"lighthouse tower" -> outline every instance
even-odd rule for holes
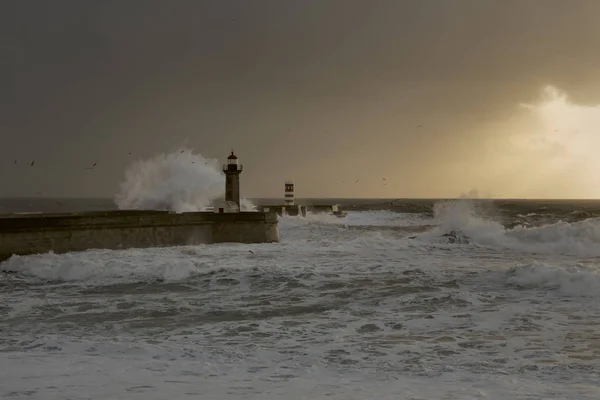
[[[240,189],[239,176],[243,169],[243,165],[238,163],[238,158],[232,150],[230,154],[227,159],[227,163],[223,165],[223,171],[226,176],[225,201],[234,203],[240,208]]]
[[[294,183],[291,181],[286,181],[285,184],[285,206],[290,206],[294,205]]]

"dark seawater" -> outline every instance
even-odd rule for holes
[[[47,254],[12,258],[0,265],[0,398],[41,399],[413,399],[600,399],[600,201],[337,199],[298,199],[298,202],[339,203],[350,213],[345,219],[322,215],[280,218],[281,244],[226,244],[153,249],[97,250],[61,255]],[[101,199],[0,199],[0,212],[71,212],[114,208],[111,200]]]
[[[595,218],[600,216],[600,200],[506,200],[472,199],[474,211],[477,215],[496,220],[507,226],[524,223],[535,224],[561,220],[569,222],[573,222],[588,218]],[[0,198],[0,213],[29,212],[76,212],[100,210],[113,210],[117,208],[112,199],[100,198],[38,198]],[[453,200],[449,199],[376,199],[318,198],[302,199],[298,197],[297,204],[340,204],[344,210],[353,211],[385,211],[433,216],[435,205]],[[257,199],[250,199],[254,204],[273,203],[273,199]],[[283,198],[274,200],[283,202]]]

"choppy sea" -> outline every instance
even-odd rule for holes
[[[95,250],[61,255],[47,254],[12,258],[0,264],[0,398],[7,399],[346,399],[524,399],[600,399],[600,202],[533,201],[391,200],[340,200],[348,212],[347,218],[319,215],[280,218],[280,244],[229,244],[111,251]],[[111,207],[107,200],[1,199],[0,212],[27,211],[73,211]]]

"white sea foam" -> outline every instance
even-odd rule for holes
[[[600,286],[596,259],[581,260],[558,254],[535,254],[497,251],[498,242],[490,241],[487,246],[435,246],[425,238],[417,242],[389,228],[439,224],[439,233],[451,227],[490,237],[505,237],[518,243],[520,239],[461,204],[441,207],[434,219],[384,212],[350,213],[345,220],[322,215],[280,218],[281,244],[226,244],[112,251],[96,250],[60,255],[49,254],[12,258],[0,265],[3,271],[19,271],[18,277],[7,275],[1,299],[0,397],[26,396],[31,399],[78,398],[160,399],[164,398],[301,399],[541,399],[558,398],[597,399],[600,394],[597,383],[600,318],[596,291]],[[527,244],[541,240],[536,235],[521,242]]]
[[[600,268],[597,266],[588,266],[579,264],[571,265],[551,265],[536,260],[535,262],[514,267],[507,271],[507,282],[512,285],[527,289],[538,288],[556,290],[564,294],[572,296],[587,296],[600,297]]]
[[[309,212],[306,217],[308,221],[316,221],[324,223],[348,226],[383,227],[405,227],[425,225],[432,222],[418,214],[406,213],[398,213],[386,211],[364,211],[362,212],[349,212],[347,216],[340,218],[334,215],[323,213],[314,214]]]
[[[13,256],[2,264],[2,270],[19,272],[22,276],[28,276],[47,281],[59,281],[63,282],[78,281],[94,282],[99,284],[120,282],[153,280],[158,279],[170,281],[184,280],[194,275],[209,272],[209,267],[200,260],[187,256],[184,252],[173,249],[153,249],[148,252],[136,249],[122,251],[94,250],[57,255],[53,254],[46,254],[27,256]]]
[[[459,368],[439,374],[433,379],[425,376],[399,375],[382,380],[375,371],[335,371],[317,354],[310,354],[311,363],[304,365],[301,359],[294,368],[280,355],[267,349],[237,350],[223,350],[219,355],[175,343],[160,346],[145,344],[135,346],[131,343],[108,345],[96,343],[73,343],[62,341],[51,346],[64,350],[54,352],[50,358],[42,355],[14,359],[10,364],[0,364],[6,376],[23,377],[10,383],[16,396],[20,395],[32,398],[59,399],[69,392],[71,398],[163,399],[168,396],[176,399],[191,398],[216,399],[230,398],[291,399],[340,399],[349,400],[376,399],[388,400],[463,399],[467,400],[488,399],[496,400],[566,398],[593,399],[600,391],[582,382],[572,386],[533,377],[529,374],[511,375],[505,373],[495,376],[483,374],[470,378]],[[30,385],[38,379],[37,371],[30,370],[32,366],[46,369],[45,374],[50,382],[62,382],[43,389]],[[268,365],[268,360],[278,360],[280,365]],[[110,385],[103,381],[103,377],[110,378]]]
[[[506,229],[499,223],[485,218],[478,215],[472,201],[468,200],[457,200],[436,204],[434,221],[438,226],[434,229],[420,236],[420,240],[439,241],[441,235],[451,232],[457,232],[468,237],[471,244],[525,252],[551,254],[561,254],[585,256],[600,256],[600,219],[593,218],[571,223],[562,221],[539,227],[531,227],[519,226],[512,229]]]

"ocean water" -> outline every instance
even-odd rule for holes
[[[600,202],[451,201],[346,200],[347,218],[318,215],[280,218],[281,244],[231,244],[113,251],[97,250],[61,255],[48,254],[11,258],[0,265],[0,399],[284,399],[600,399]],[[109,207],[104,200],[19,200],[0,201],[0,212],[70,210]]]

